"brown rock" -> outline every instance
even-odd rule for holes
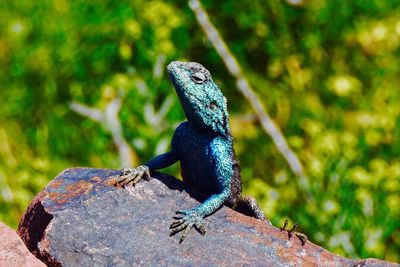
[[[157,173],[151,174],[154,178],[147,182],[141,182],[133,188],[125,189],[112,187],[106,180],[117,175],[119,171],[87,168],[66,169],[51,182],[34,200],[25,213],[20,223],[18,232],[31,252],[50,266],[134,266],[138,265],[153,266],[312,266],[399,266],[397,264],[373,259],[361,260],[351,260],[334,254],[308,241],[302,246],[300,240],[293,238],[289,241],[286,234],[278,229],[263,222],[236,212],[225,206],[208,218],[207,232],[204,237],[192,230],[184,242],[179,244],[179,235],[169,236],[169,227],[176,210],[193,208],[205,198],[193,191],[175,178]]]
[[[30,253],[21,239],[14,230],[11,229],[7,226],[4,223],[0,222],[0,266],[16,266],[21,267],[25,266],[40,267],[45,267],[45,264],[43,263]]]

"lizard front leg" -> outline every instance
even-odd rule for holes
[[[123,168],[121,171],[120,175],[115,179],[114,184],[115,185],[121,187],[129,185],[133,185],[133,186],[142,178],[148,181],[150,178],[150,172],[149,167],[145,165],[141,165],[136,168]]]
[[[181,242],[185,239],[190,230],[194,227],[203,235],[205,234],[205,227],[204,218],[219,209],[229,197],[231,193],[231,182],[233,170],[232,154],[232,145],[230,140],[220,136],[213,139],[207,148],[209,153],[208,154],[211,165],[206,171],[214,178],[218,185],[215,191],[220,192],[212,195],[199,206],[191,210],[182,210],[175,212],[182,216],[174,217],[175,221],[171,224],[170,228],[172,229],[171,236],[181,231],[184,231],[179,241]]]
[[[128,185],[134,185],[142,179],[149,180],[150,178],[150,171],[159,169],[167,167],[177,162],[178,160],[177,154],[173,150],[167,153],[157,156],[149,161],[144,165],[142,165],[136,168],[123,168],[119,176],[114,181],[114,185],[122,187]]]
[[[191,210],[180,210],[175,213],[179,216],[174,217],[174,221],[169,228],[173,230],[170,235],[174,235],[182,230],[183,232],[179,242],[181,243],[186,237],[190,231],[194,227],[200,234],[204,235],[206,231],[204,218],[214,212],[223,205],[223,204],[228,198],[230,193],[229,191],[225,191],[220,194],[216,194],[211,196],[203,203],[199,206]]]

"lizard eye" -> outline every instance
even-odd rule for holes
[[[193,73],[191,77],[194,82],[198,84],[200,84],[206,81],[206,77],[203,73],[199,72],[195,72],[197,73]]]

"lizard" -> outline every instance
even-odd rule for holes
[[[215,212],[224,204],[244,214],[270,223],[253,197],[241,195],[242,187],[239,162],[236,157],[233,145],[233,139],[230,128],[226,99],[217,85],[213,80],[209,71],[201,64],[194,62],[187,62],[173,61],[167,67],[168,75],[175,89],[187,120],[179,125],[175,130],[171,143],[171,151],[153,158],[143,165],[136,168],[123,168],[120,175],[115,181],[116,186],[134,185],[141,179],[149,180],[151,171],[167,167],[180,161],[182,178],[184,183],[207,196],[206,200],[197,207],[190,210],[178,210],[170,227],[172,235],[183,231],[179,243],[183,241],[193,227],[201,234],[205,235],[205,218]]]

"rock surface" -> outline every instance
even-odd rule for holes
[[[0,266],[4,266],[33,267],[45,267],[45,264],[43,263],[30,253],[21,239],[16,232],[4,224],[5,223],[0,222]]]
[[[224,207],[208,218],[207,234],[203,237],[193,229],[183,243],[179,244],[179,234],[170,237],[169,227],[176,210],[192,208],[199,203],[193,197],[201,201],[203,197],[192,191],[175,178],[157,173],[151,174],[154,178],[147,182],[140,182],[133,188],[124,189],[111,186],[107,179],[117,176],[119,172],[115,170],[84,168],[74,168],[66,170],[50,182],[42,192],[38,194],[26,211],[20,223],[18,232],[31,252],[50,266],[134,266],[138,265],[153,266],[319,266],[400,266],[396,264],[374,259],[360,260],[352,260],[338,256],[308,241],[303,247],[296,237],[289,241],[286,234],[263,222],[246,216]]]

